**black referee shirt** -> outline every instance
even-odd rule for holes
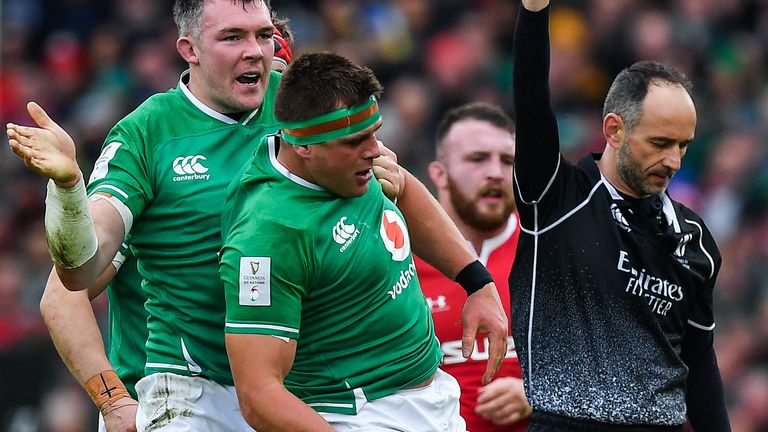
[[[688,369],[681,359],[681,341],[689,329],[713,330],[712,289],[722,260],[715,242],[699,216],[666,194],[641,200],[626,199],[602,177],[595,162],[601,155],[589,155],[573,166],[560,156],[556,122],[548,100],[548,51],[547,15],[521,11],[515,43],[515,101],[518,122],[515,191],[522,229],[510,281],[514,339],[524,374],[526,393],[535,410],[617,424],[680,425],[686,420],[685,392]]]

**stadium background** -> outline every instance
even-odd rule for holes
[[[672,63],[693,78],[699,118],[696,140],[670,188],[674,196],[702,214],[717,239],[723,254],[723,265],[716,291],[716,345],[734,431],[768,431],[768,107],[768,0],[556,0],[552,18],[553,52],[551,87],[566,153],[571,160],[587,151],[601,149],[600,110],[607,86],[618,71],[637,59],[658,59]],[[511,112],[511,45],[518,4],[517,0],[323,0],[319,1],[273,0],[274,9],[291,20],[298,52],[315,49],[335,50],[371,67],[387,88],[381,103],[385,124],[378,136],[399,154],[400,162],[426,181],[425,167],[433,154],[433,134],[438,116],[448,108],[476,99],[499,103]],[[175,50],[176,31],[171,19],[171,0],[1,0],[0,121],[29,124],[24,102],[35,99],[74,136],[81,165],[88,170],[97,156],[101,142],[111,125],[151,94],[175,86],[183,66]],[[95,410],[59,360],[36,309],[50,266],[42,226],[44,181],[27,171],[5,144],[0,152],[0,432],[70,432],[95,430]],[[105,323],[104,299],[97,301],[98,316]]]

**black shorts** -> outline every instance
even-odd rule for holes
[[[630,425],[606,423],[592,420],[573,418],[555,414],[539,411],[534,411],[526,432],[684,432],[684,425],[670,426],[640,425]]]

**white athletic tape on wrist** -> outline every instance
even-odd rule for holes
[[[50,179],[47,188],[45,222],[46,235],[52,260],[60,267],[68,269],[76,268],[81,266],[94,256],[98,248],[98,241],[96,236],[93,222],[88,208],[84,182],[82,178],[73,188],[60,188]]]

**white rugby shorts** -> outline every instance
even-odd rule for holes
[[[351,415],[332,413],[319,413],[338,431],[374,432],[397,431],[444,432],[466,432],[466,424],[459,411],[460,388],[458,382],[451,375],[438,369],[432,383],[423,387],[400,390],[388,396],[365,403],[356,415]]]
[[[247,423],[241,414],[234,386],[225,386],[206,378],[185,376],[168,373],[155,373],[141,379],[136,383],[139,405],[136,421],[137,431],[142,432],[151,426],[153,431],[162,432],[192,431],[251,432],[255,431]]]

